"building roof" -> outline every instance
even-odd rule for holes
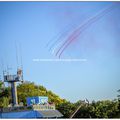
[[[43,118],[55,118],[58,117],[56,118],[61,117],[64,116],[57,110],[42,110],[37,112],[41,114]]]
[[[56,118],[64,116],[57,110],[28,110],[26,111],[12,112],[8,112],[2,113],[1,111],[0,115],[0,118]]]

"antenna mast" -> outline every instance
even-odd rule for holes
[[[16,55],[17,67],[17,72],[21,71],[22,73],[21,72],[22,76],[22,80],[23,78],[23,69],[22,56],[22,50],[20,42],[17,44],[20,46],[17,46],[16,39],[15,41],[15,45],[16,51]],[[18,48],[19,48],[20,57],[18,57]],[[21,62],[19,66],[19,59],[17,58],[20,58],[20,62]]]
[[[10,74],[9,71],[8,64],[7,67],[7,71],[6,73],[3,69],[3,74],[4,82],[6,82],[10,84],[11,84],[11,88],[12,102],[13,107],[14,106],[18,106],[17,91],[16,83],[19,82],[23,82],[23,75],[22,68],[19,68],[18,63],[18,54],[17,53],[18,53],[17,49],[17,45],[15,41],[16,51],[17,68],[17,73],[15,74]],[[22,61],[22,56],[21,59]]]

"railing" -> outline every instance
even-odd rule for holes
[[[5,75],[4,78],[5,83],[6,82],[19,81],[19,77],[16,75]]]
[[[18,106],[20,107],[12,107],[0,108],[0,112],[15,112],[13,111],[17,112],[27,110],[32,110],[32,106],[28,107],[26,106],[22,107]]]
[[[0,108],[0,112],[17,112],[31,110],[55,110],[55,105],[53,104],[47,104],[43,105],[39,105],[25,106],[20,106],[12,107]]]
[[[34,110],[55,110],[55,105],[53,104],[46,104],[44,105],[34,105],[32,106]]]

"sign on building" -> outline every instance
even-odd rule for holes
[[[37,96],[35,97],[27,97],[27,106],[33,105],[36,104],[43,104],[48,103],[48,97],[46,96]]]

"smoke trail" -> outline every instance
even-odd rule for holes
[[[49,46],[50,44],[50,50],[51,50],[53,45],[55,45],[55,44],[60,38],[61,40],[61,37],[67,33],[68,31],[69,33],[69,30],[72,25],[71,23],[67,25],[64,27],[64,31],[65,32],[61,31],[55,36],[50,40],[48,42],[46,46]],[[51,44],[51,40],[52,40],[56,39],[57,37],[57,39],[58,40],[54,41],[55,42]],[[58,38],[58,36],[59,36],[59,37]]]
[[[54,54],[55,50],[61,45],[63,41],[60,41],[52,50],[52,54]]]
[[[65,27],[65,30],[58,33],[53,39],[56,39],[56,41],[53,42],[53,43],[50,45],[49,51],[51,51],[51,50],[54,51],[56,47],[57,48],[57,46],[59,46],[60,45],[60,43],[58,43],[60,41],[61,42],[61,39],[64,38],[64,36],[67,36],[67,34],[71,31],[71,29],[73,29],[76,24],[75,23],[73,24],[73,22],[68,25]],[[47,44],[48,47],[51,42],[51,40]],[[55,48],[53,48],[53,46],[56,46]],[[54,50],[51,49],[54,49]],[[68,28],[66,29],[66,28]],[[59,37],[58,36],[59,36]],[[57,38],[57,39],[56,38]],[[57,43],[58,43],[58,44]],[[56,45],[57,44],[57,45]]]
[[[71,40],[73,37],[74,39],[74,37],[77,33],[78,31],[79,33],[79,29],[76,30],[69,36],[67,40]],[[60,51],[64,45],[65,45],[67,41],[65,41],[56,53],[56,57]]]
[[[62,45],[64,41],[60,39],[62,39],[63,37],[65,40],[70,30],[68,31],[63,33],[52,45],[50,49],[52,50],[52,54],[54,54],[57,48],[60,48],[58,47]],[[54,46],[54,47],[53,48],[53,46]]]
[[[56,48],[60,45],[60,43],[64,42],[64,41],[61,41],[62,38],[65,38],[65,36],[67,36],[70,33],[71,30],[74,29],[77,24],[77,21],[79,21],[79,19],[81,19],[81,17],[77,19],[76,23],[75,20],[72,20],[72,22],[70,24],[66,25],[66,27],[64,28],[64,31],[61,31],[52,40],[56,39],[57,40],[55,41],[51,44],[51,40],[47,43],[47,45],[46,45],[48,47],[48,46],[51,46],[49,47],[49,51],[51,51],[52,50],[52,53],[53,53],[53,51],[55,51]],[[57,42],[60,42],[60,43]],[[54,46],[56,46],[54,47]],[[57,43],[58,43],[58,44]],[[53,50],[52,49],[53,49]]]
[[[73,37],[73,33],[74,34],[77,32],[75,31],[79,31],[79,34],[76,34],[76,36],[72,38],[71,37],[71,36],[69,37],[68,38],[62,45],[58,50],[56,53],[56,57],[59,53],[59,58],[60,58],[62,54],[69,45],[78,37],[79,37],[80,34],[87,28],[89,28],[87,27],[95,22],[107,13],[111,10],[112,10],[113,6],[114,5],[110,6],[107,8],[103,10],[98,14],[89,19],[89,20],[82,25],[78,28],[76,29],[78,30],[75,30],[72,34]]]
[[[79,34],[81,33],[78,34],[70,39],[68,44],[63,48],[59,55],[59,59],[60,58],[65,49],[75,40],[77,39],[78,36],[79,38]]]
[[[65,39],[65,36],[67,36],[70,33],[71,29],[74,29],[75,26],[75,24],[72,24],[72,28],[68,28],[66,31],[63,31],[57,34],[57,36],[56,37],[54,37],[54,40],[55,38],[58,37],[56,41],[54,41],[54,43],[52,43],[49,49],[50,52],[52,50],[52,53],[54,53],[54,51],[60,46],[60,44],[62,44],[62,42],[65,42],[61,40],[63,38]],[[49,43],[47,44],[47,46],[50,44],[51,41],[49,41]],[[71,27],[71,25],[69,25]],[[60,36],[59,34],[61,34]],[[59,36],[59,37],[58,37]]]

